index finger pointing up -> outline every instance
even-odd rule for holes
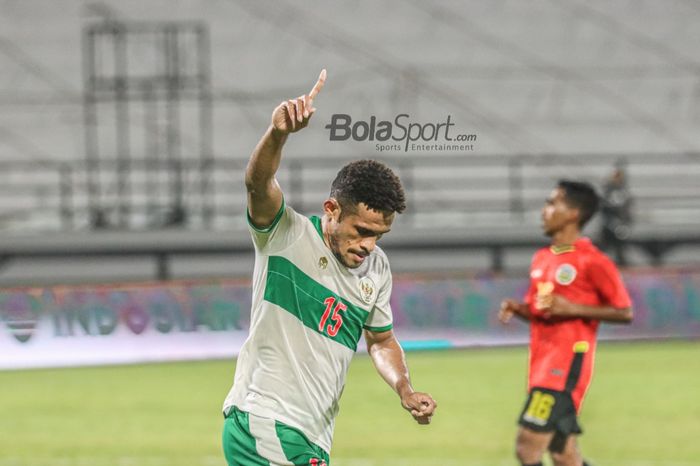
[[[326,75],[327,75],[326,69],[323,69],[321,72],[317,81],[311,90],[309,94],[309,100],[313,100],[320,91],[324,85],[326,79]]]

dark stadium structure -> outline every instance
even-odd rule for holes
[[[630,266],[694,264],[700,257],[700,147],[697,78],[700,56],[685,35],[694,26],[697,10],[678,2],[669,7],[647,2],[633,13],[621,2],[584,5],[573,1],[532,5],[525,9],[513,2],[369,3],[312,6],[290,2],[217,1],[215,6],[192,0],[172,9],[162,1],[95,2],[32,0],[1,15],[0,59],[6,71],[0,85],[0,285],[91,281],[246,276],[253,259],[245,228],[243,170],[258,133],[268,124],[267,107],[304,89],[302,85],[322,67],[329,69],[328,86],[309,132],[289,144],[280,176],[290,205],[309,215],[318,213],[335,171],[350,159],[379,158],[397,169],[407,188],[408,209],[383,245],[392,255],[393,268],[398,272],[523,271],[533,248],[545,242],[539,231],[539,206],[554,180],[578,176],[600,187],[614,165],[625,165],[633,198],[633,222],[626,242]],[[391,120],[400,114],[424,124],[450,119],[456,131],[471,135],[467,150],[380,150],[372,141],[330,141],[326,123],[341,112],[359,120]],[[361,27],[348,28],[343,17],[362,18]],[[292,27],[299,18],[314,19],[308,29]],[[302,59],[287,49],[293,43],[307,50]],[[586,231],[598,241],[598,222]]]

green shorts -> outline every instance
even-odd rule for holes
[[[225,420],[223,430],[223,449],[228,466],[326,466],[330,464],[329,454],[318,446],[310,442],[302,432],[275,420],[261,417],[240,410],[232,406]]]

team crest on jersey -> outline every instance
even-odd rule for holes
[[[556,270],[555,274],[555,278],[556,282],[562,285],[569,285],[575,280],[577,273],[576,268],[570,264],[566,263],[560,265]]]
[[[326,269],[328,264],[328,260],[327,257],[323,256],[319,259],[318,264],[319,268],[324,269]]]
[[[367,277],[363,277],[359,282],[359,286],[360,294],[362,299],[365,303],[370,304],[374,299],[375,291],[375,287],[374,283],[371,278]]]

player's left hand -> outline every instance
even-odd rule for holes
[[[401,401],[403,408],[410,412],[414,419],[420,424],[430,424],[432,416],[437,407],[437,403],[428,393],[414,392],[405,396]]]
[[[505,324],[509,323],[513,316],[519,311],[520,307],[520,303],[513,299],[505,299],[502,300],[498,314],[498,318],[501,323]]]

